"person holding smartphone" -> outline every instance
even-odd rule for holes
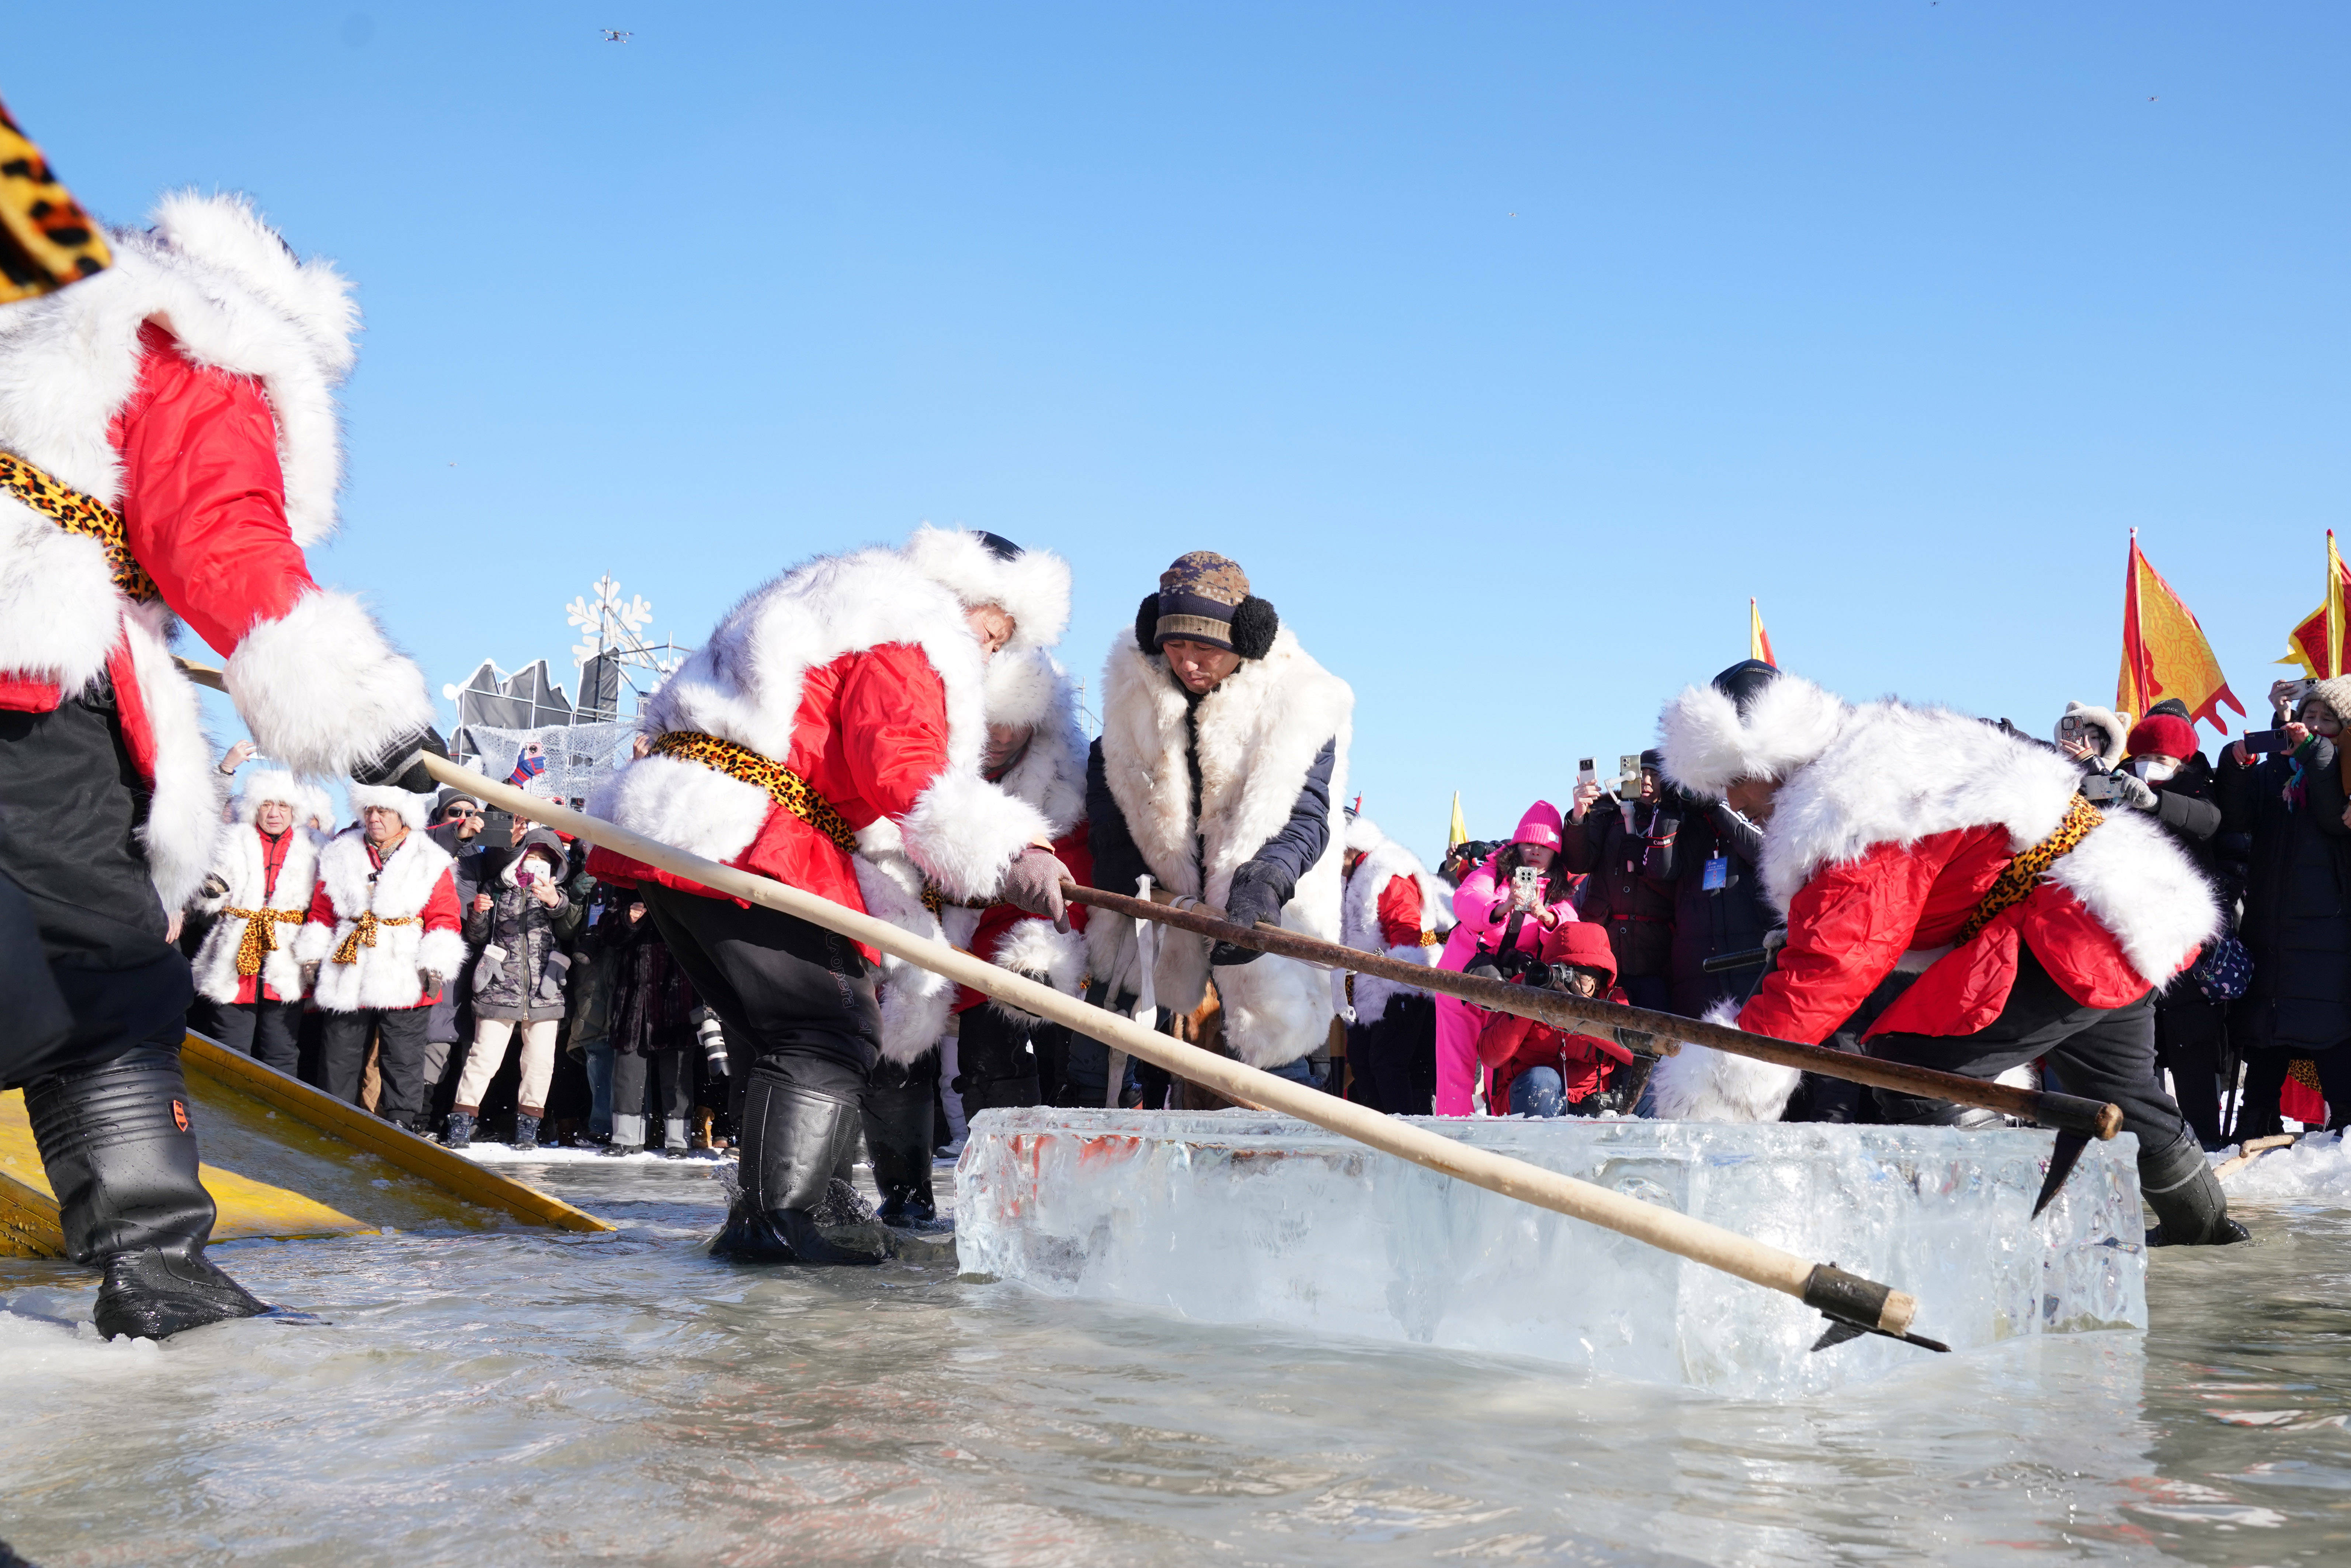
[[[1663,1010],[1672,1007],[1672,970],[1677,882],[1682,865],[1680,835],[1692,804],[1666,787],[1660,775],[1661,754],[1648,749],[1638,757],[1636,783],[1628,778],[1614,800],[1604,795],[1595,780],[1580,782],[1570,811],[1573,824],[1561,851],[1569,870],[1585,876],[1577,901],[1583,917],[1606,925],[1618,967],[1616,982],[1635,1006]]]
[[[1559,856],[1564,825],[1558,809],[1540,800],[1526,810],[1510,841],[1465,878],[1452,898],[1457,925],[1447,936],[1439,968],[1511,978],[1539,956],[1545,934],[1578,918],[1573,900],[1574,878]],[[1477,1042],[1489,1014],[1453,997],[1437,996],[1436,1115],[1464,1116],[1473,1113],[1479,1073]]]
[[[2250,853],[2240,935],[2253,962],[2247,990],[2231,1008],[2231,1034],[2244,1051],[2248,1068],[2242,1105],[2234,1130],[2239,1138],[2269,1134],[2279,1129],[2278,1094],[2294,1059],[2314,1062],[2333,1126],[2351,1122],[2351,824],[2340,748],[2344,713],[2351,710],[2351,677],[2312,682],[2286,681],[2273,687],[2273,730],[2266,736],[2249,736],[2227,747],[2217,773],[2224,832],[2247,835]]]
[[[521,1071],[512,1145],[518,1150],[535,1149],[553,1070],[557,1029],[566,1012],[566,983],[571,958],[566,950],[584,925],[584,907],[568,895],[565,883],[566,848],[555,833],[541,827],[527,831],[497,873],[485,879],[464,913],[467,946],[478,953],[471,980],[475,1030],[444,1138],[451,1148],[469,1145],[485,1095],[517,1032],[522,1036]]]

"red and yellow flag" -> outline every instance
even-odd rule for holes
[[[2332,529],[2327,532],[2328,566],[2326,596],[2321,605],[2296,625],[2291,634],[2287,656],[2277,663],[2298,664],[2311,678],[2334,678],[2351,664],[2346,646],[2346,635],[2351,635],[2351,612],[2346,612],[2346,588],[2351,588],[2351,570],[2346,570]]]
[[[2116,705],[2117,711],[2143,716],[2156,702],[2177,697],[2189,707],[2192,721],[2205,719],[2225,734],[2227,726],[2217,711],[2222,703],[2241,717],[2246,710],[2231,691],[2197,618],[2139,551],[2134,528],[2129,545],[2121,666]]]
[[[1770,638],[1761,617],[1756,599],[1750,598],[1750,657],[1778,667],[1778,662],[1773,653]]]

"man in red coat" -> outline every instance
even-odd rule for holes
[[[178,1051],[192,988],[189,965],[166,936],[207,875],[221,823],[220,784],[192,685],[172,664],[168,641],[182,625],[225,657],[227,691],[259,747],[295,771],[424,786],[412,761],[427,738],[432,706],[417,667],[394,651],[358,601],[314,583],[303,550],[332,531],[341,465],[334,389],[350,364],[357,313],[345,281],[324,261],[301,262],[240,197],[167,197],[146,231],[110,231],[112,264],[57,292],[0,307],[0,943],[10,1010],[38,971],[43,1027],[0,1029],[0,1087],[22,1086],[72,1260],[105,1269],[94,1318],[101,1332],[154,1336],[264,1308],[203,1256],[215,1210],[203,1186]]]
[[[2175,1102],[2163,1092],[2154,1056],[2153,998],[2220,928],[2219,913],[2204,880],[2168,838],[2138,812],[2099,811],[2079,795],[2080,766],[2055,749],[1963,715],[1886,701],[1854,707],[1807,682],[1750,664],[1674,698],[1662,716],[1666,770],[1677,784],[1765,824],[1761,874],[1788,928],[1776,965],[1736,1019],[1744,1030],[1817,1044],[1844,1024],[1890,975],[1915,976],[1865,1031],[1872,1055],[1984,1079],[2046,1056],[2071,1092],[2117,1103],[2137,1140],[2143,1194],[2159,1218],[2151,1244],[2221,1242],[2244,1239]],[[1795,1081],[1794,1072],[1686,1047],[1653,1076],[1659,1113],[1778,1113]],[[1959,1106],[1877,1091],[1880,1106],[1896,1122],[1959,1121]]]
[[[745,598],[650,700],[643,720],[651,746],[598,793],[590,812],[702,856],[759,873],[864,912],[855,858],[861,847],[889,841],[946,901],[1001,896],[1063,925],[1062,865],[1043,814],[981,777],[987,735],[983,683],[989,658],[1051,643],[1067,622],[1068,570],[1056,557],[977,533],[923,528],[903,547],[816,559]],[[746,1261],[873,1262],[881,1258],[870,1229],[832,1224],[831,1171],[858,1134],[861,1102],[881,1050],[876,954],[802,920],[740,902],[599,848],[588,866],[600,879],[637,887],[680,966],[725,1025],[737,1103],[742,1194],[713,1252]]]

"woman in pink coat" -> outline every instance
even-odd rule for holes
[[[1556,858],[1562,844],[1562,819],[1555,806],[1540,800],[1526,811],[1510,842],[1465,877],[1453,899],[1458,924],[1449,935],[1439,967],[1458,973],[1494,964],[1499,957],[1507,975],[1516,962],[1536,956],[1545,933],[1578,917],[1570,901],[1575,879]],[[1479,1069],[1476,1043],[1489,1014],[1452,998],[1437,997],[1436,1114],[1470,1115]],[[1514,873],[1520,867],[1531,868],[1542,880],[1531,903],[1522,903],[1514,892]]]

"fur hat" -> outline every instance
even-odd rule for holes
[[[926,524],[915,529],[900,552],[918,572],[951,590],[966,606],[994,604],[1003,609],[1015,623],[1014,635],[998,655],[1055,645],[1065,630],[1070,617],[1071,573],[1067,563],[1049,550],[1024,549],[997,535],[965,529],[941,529]]]
[[[2131,730],[2128,716],[2116,714],[2114,710],[2069,700],[2064,716],[2085,721],[2099,729],[2106,738],[2100,754],[2105,766],[2110,769],[2119,765],[2125,757],[2127,739]]]
[[[287,806],[298,821],[305,816],[308,792],[290,772],[278,769],[261,769],[246,774],[240,792],[234,803],[236,821],[248,824],[255,821],[261,805],[274,802]]]
[[[1387,841],[1386,836],[1372,820],[1359,812],[1348,820],[1343,846],[1346,852],[1358,854],[1367,853]]]
[[[396,810],[410,829],[423,829],[425,825],[434,797],[392,786],[373,787],[352,783],[346,787],[354,812],[363,813],[369,807],[386,807]]]
[[[1035,727],[1047,722],[1061,706],[1067,672],[1041,647],[1018,653],[1003,652],[989,662],[985,677],[985,715],[987,724]]]
[[[1165,638],[1175,637],[1207,643],[1255,661],[1270,652],[1280,623],[1271,602],[1252,596],[1247,575],[1236,561],[1212,551],[1192,551],[1177,558],[1161,576],[1159,591],[1145,597],[1138,607],[1135,624],[1136,644],[1147,654],[1158,653]]]
[[[1689,686],[1666,705],[1659,720],[1660,750],[1667,778],[1681,789],[1703,798],[1719,799],[1731,784],[1745,779],[1782,779],[1823,753],[1835,737],[1853,710],[1841,699],[1804,679],[1782,674],[1753,685],[1746,695],[1738,697],[1714,685]]]

